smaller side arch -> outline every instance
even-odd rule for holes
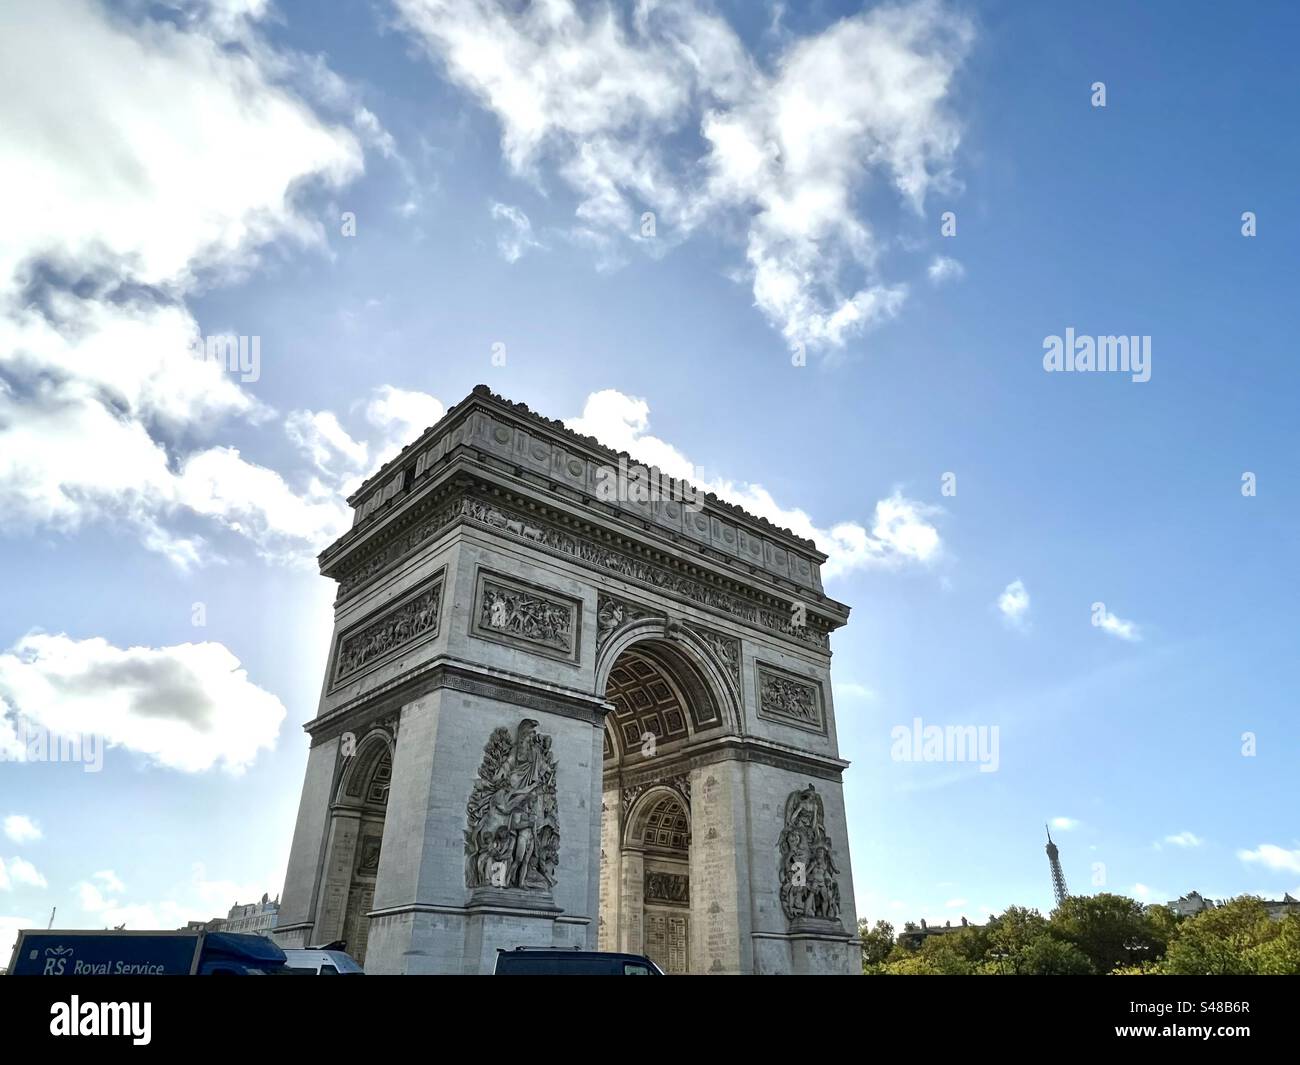
[[[386,807],[395,737],[385,728],[377,726],[368,731],[358,742],[352,755],[344,757],[335,796],[335,807],[353,808]]]
[[[652,818],[665,811],[666,804],[672,804],[679,810],[684,821],[684,834],[679,848],[672,838],[663,842],[671,848],[684,851],[689,850],[691,818],[690,801],[681,790],[668,783],[657,783],[649,787],[632,802],[625,816],[621,834],[621,843],[624,848],[641,848],[646,842],[646,834]],[[667,831],[673,832],[678,826],[667,826]]]

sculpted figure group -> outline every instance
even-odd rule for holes
[[[832,856],[832,843],[825,831],[823,802],[811,782],[805,788],[792,792],[786,802],[784,827],[778,843],[781,854],[780,899],[783,911],[790,922],[807,917],[838,922],[841,902],[838,883],[835,878],[839,873]]]
[[[538,721],[524,718],[517,727],[513,740],[507,728],[494,729],[485,748],[483,759],[467,805],[466,854],[466,878],[469,889],[485,887],[546,891],[554,887],[559,848],[559,830],[556,791],[556,766],[551,750],[551,738],[538,732]]]

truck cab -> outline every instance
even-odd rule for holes
[[[286,971],[286,955],[273,941],[261,935],[192,931],[24,930],[19,933],[7,974],[12,975],[68,976],[120,975],[271,975]]]

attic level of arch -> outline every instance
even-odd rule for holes
[[[338,581],[337,603],[348,601],[458,526],[481,527],[498,536],[644,588],[650,594],[675,598],[828,654],[829,633],[847,621],[848,608],[821,593],[799,587],[727,557],[707,545],[667,538],[644,521],[635,527],[624,515],[607,513],[608,507],[594,500],[554,495],[540,499],[529,491],[537,486],[499,479],[501,473],[463,455],[442,476],[420,485],[397,501],[384,520],[367,527],[363,536],[345,536],[321,555],[321,573]]]
[[[813,543],[725,501],[692,488],[684,499],[656,497],[650,501],[634,496],[610,498],[606,475],[629,464],[647,475],[661,473],[522,408],[477,389],[474,394],[408,447],[348,499],[355,509],[354,527],[322,555],[322,561],[367,533],[416,489],[440,479],[466,457],[480,467],[497,469],[554,496],[582,502],[605,520],[626,520],[629,527],[713,550],[721,562],[738,563],[748,571],[809,593],[821,593],[819,566],[826,559]]]
[[[703,499],[711,513],[772,541],[779,551],[789,550],[801,560],[795,567],[800,583],[819,583],[816,567],[827,558],[816,549],[815,543],[723,499],[667,475],[566,426],[563,422],[545,417],[524,405],[495,394],[485,385],[477,385],[466,399],[448,409],[442,419],[369,477],[346,501],[355,509],[354,524],[358,524],[387,503],[394,492],[409,486],[409,474],[417,478],[437,466],[444,455],[463,443],[477,446],[557,475],[560,481],[597,487],[600,473],[626,472],[629,466],[680,486],[680,498],[696,502]]]

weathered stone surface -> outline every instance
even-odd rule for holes
[[[354,495],[355,527],[321,555],[322,572],[339,582],[331,655],[317,715],[307,726],[312,745],[282,904],[281,941],[301,944],[346,927],[364,948],[366,971],[378,973],[490,973],[498,949],[540,944],[652,953],[666,969],[719,973],[856,971],[852,890],[830,681],[829,632],[847,621],[848,609],[822,594],[816,546],[715,499],[609,499],[602,470],[630,460],[478,388]],[[787,915],[782,906],[782,868],[792,852],[787,801],[812,786],[821,809],[814,819],[832,850],[803,855],[818,884],[810,912]],[[826,914],[825,857],[839,898],[834,918]]]

